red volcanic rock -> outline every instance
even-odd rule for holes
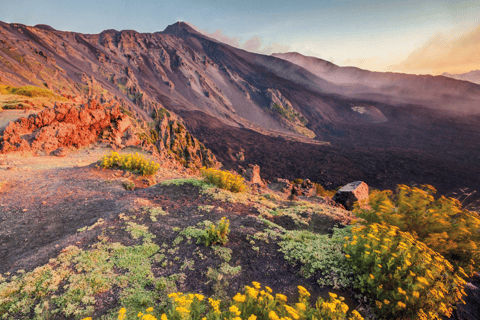
[[[260,166],[256,165],[249,164],[248,168],[246,169],[242,169],[241,173],[245,180],[253,184],[257,184],[260,186],[265,186],[265,184],[262,180],[260,176]]]
[[[48,152],[62,148],[86,146],[96,141],[105,130],[110,131],[112,140],[116,145],[137,145],[141,142],[131,131],[127,132],[131,124],[129,118],[121,112],[118,106],[102,105],[93,100],[80,107],[69,105],[58,105],[53,108],[46,109],[37,114],[33,114],[26,118],[21,118],[7,126],[3,134],[3,140],[0,144],[0,152],[19,151],[35,151],[40,150]]]

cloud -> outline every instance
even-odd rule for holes
[[[248,51],[255,52],[259,50],[261,46],[262,42],[260,38],[261,37],[255,36],[250,39],[244,42],[244,43],[242,46],[243,49]]]
[[[448,39],[446,35],[438,33],[419,48],[410,54],[405,60],[398,64],[390,67],[393,70],[403,72],[442,74],[443,72],[454,73],[458,73],[467,72],[472,70],[479,69],[480,65],[479,45],[480,41],[480,26],[477,26],[476,28],[467,33],[459,35],[452,39]]]
[[[212,33],[208,33],[207,31],[199,29],[199,28],[189,23],[188,23],[192,28],[206,36],[234,47],[242,49],[248,51],[261,54],[269,55],[273,53],[280,53],[287,52],[291,49],[288,45],[284,45],[280,43],[276,42],[270,43],[267,47],[263,46],[263,42],[259,36],[254,36],[242,43],[239,38],[235,37],[229,37],[226,35],[224,35],[222,30],[217,30]]]

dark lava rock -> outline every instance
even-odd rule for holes
[[[341,204],[348,210],[353,210],[353,206],[354,202],[364,200],[368,200],[369,196],[369,188],[367,184],[361,181],[356,181],[348,184],[339,189],[332,199],[337,203]]]

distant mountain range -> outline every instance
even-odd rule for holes
[[[476,71],[472,71],[465,73],[459,74],[455,74],[443,73],[442,76],[453,78],[455,79],[468,81],[476,84],[480,84],[480,70],[474,70]]]
[[[162,106],[182,116],[189,130],[210,148],[227,167],[235,168],[251,163],[260,164],[263,177],[309,178],[332,188],[353,180],[362,180],[377,188],[392,188],[398,183],[430,183],[444,192],[462,187],[480,188],[480,125],[480,85],[443,76],[420,76],[395,73],[372,72],[352,67],[340,67],[323,60],[294,53],[275,54],[271,56],[260,55],[232,47],[201,34],[185,23],[179,22],[167,27],[163,32],[141,33],[130,30],[106,30],[99,34],[87,34],[59,31],[44,25],[30,26],[0,22],[0,83],[12,85],[31,84],[45,86],[63,94],[94,96],[106,100],[116,97],[134,116],[153,122],[151,114]]]

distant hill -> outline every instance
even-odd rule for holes
[[[476,84],[480,84],[480,70],[474,70],[476,71],[472,71],[465,73],[459,74],[455,74],[443,73],[442,76],[453,78],[455,79],[468,81]]]

